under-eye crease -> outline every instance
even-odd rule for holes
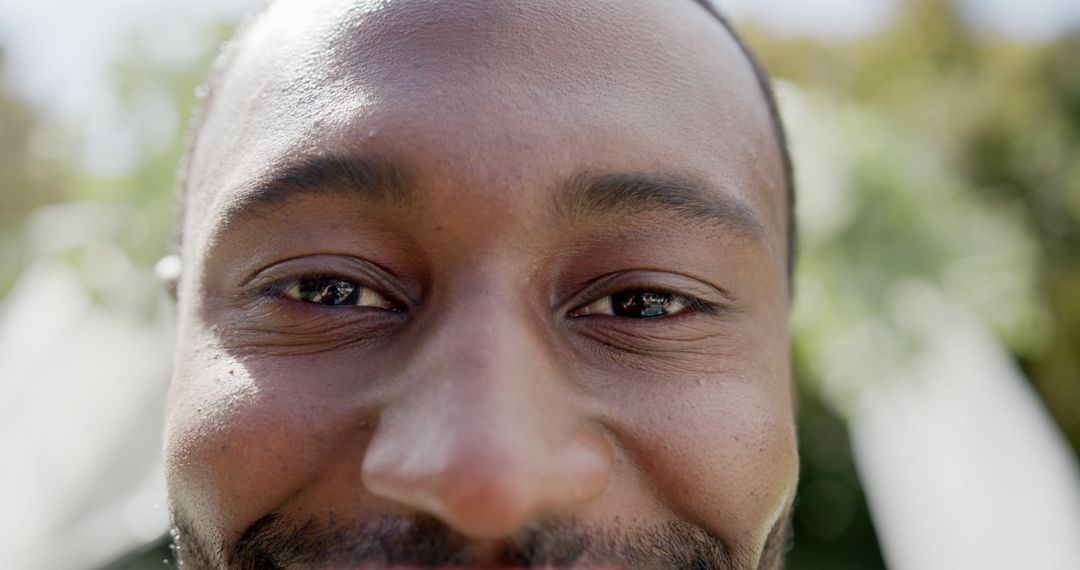
[[[284,356],[307,355],[349,348],[362,349],[391,336],[409,321],[410,299],[390,277],[379,274],[376,269],[362,267],[365,262],[357,258],[335,259],[331,256],[298,258],[272,265],[262,271],[236,295],[236,319],[224,337],[232,349],[248,356]]]

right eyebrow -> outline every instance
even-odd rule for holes
[[[750,206],[741,200],[703,182],[684,176],[666,174],[631,172],[598,173],[586,170],[578,173],[567,180],[556,197],[556,209],[564,218],[615,213],[662,212],[676,219],[710,225],[740,236],[760,241],[764,239],[764,226]]]
[[[321,195],[332,194],[377,205],[402,205],[413,198],[413,184],[407,170],[400,164],[367,154],[351,153],[306,155],[271,168],[266,174],[250,183],[230,200],[225,209],[224,219],[230,223],[257,215],[262,210],[275,207],[300,196],[316,194]]]

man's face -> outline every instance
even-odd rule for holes
[[[786,203],[782,163],[765,101],[745,57],[725,29],[691,0],[461,0],[279,0],[249,31],[220,83],[190,163],[179,291],[179,339],[167,421],[167,476],[182,560],[192,566],[285,567],[465,567],[774,568],[798,477],[787,334]]]

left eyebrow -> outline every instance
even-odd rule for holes
[[[749,205],[737,198],[701,182],[678,175],[641,173],[600,173],[585,171],[568,178],[556,196],[556,209],[562,217],[571,219],[587,215],[600,215],[616,213],[667,213],[691,222],[710,224],[744,237],[749,237],[759,241],[764,239],[764,226]]]
[[[277,208],[289,201],[305,195],[318,194],[334,194],[376,205],[407,205],[415,196],[410,170],[403,164],[373,155],[349,153],[297,157],[272,167],[260,178],[250,182],[226,205],[224,217],[230,224],[254,216],[266,209]]]

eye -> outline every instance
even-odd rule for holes
[[[648,290],[629,290],[602,297],[571,312],[569,316],[575,318],[593,315],[605,315],[628,318],[643,319],[673,316],[692,309],[707,310],[703,302],[690,298],[667,292]]]
[[[284,296],[294,300],[307,303],[331,306],[372,307],[392,311],[398,311],[397,307],[383,295],[374,289],[344,279],[329,277],[295,279],[284,292]]]

